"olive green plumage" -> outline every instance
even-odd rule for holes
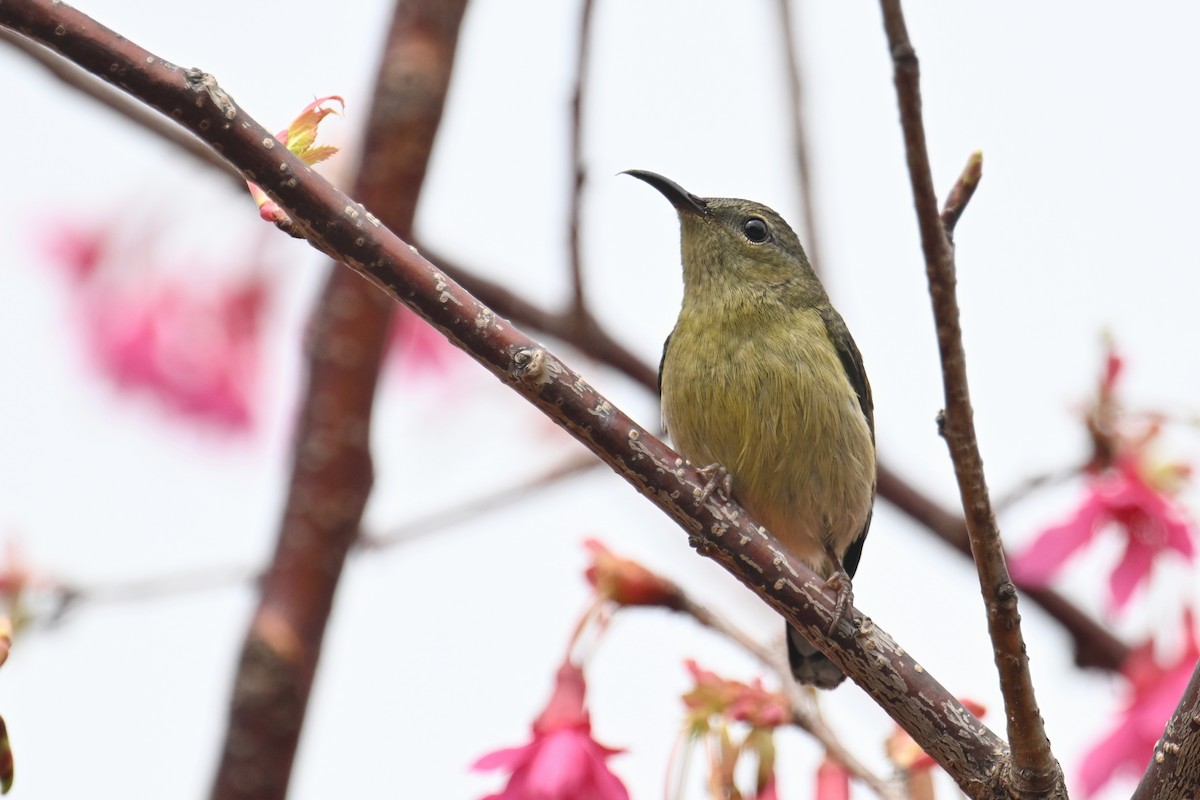
[[[698,198],[660,175],[632,170],[628,173],[652,185],[672,202],[680,217],[684,296],[677,324],[666,342],[659,376],[664,423],[677,450],[695,466],[722,465],[731,477],[734,496],[794,554],[826,579],[847,579],[855,571],[870,522],[876,474],[871,393],[857,347],[814,272],[795,233],[776,212],[760,204],[738,199]],[[840,683],[845,675],[796,632],[789,632],[789,653],[797,680],[828,688]]]

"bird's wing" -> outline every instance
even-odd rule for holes
[[[834,309],[828,307],[821,312],[829,337],[834,346],[849,382],[856,394],[873,439],[874,431],[873,402],[870,385],[863,367],[861,355],[849,331],[841,317]],[[843,557],[843,568],[852,578],[856,571],[871,522],[871,517],[869,513],[861,532],[847,549]]]
[[[661,398],[662,392],[663,370],[671,337],[671,334],[668,334],[664,342],[663,349],[663,353],[661,358],[658,372],[657,383],[658,394]],[[664,434],[667,433],[665,420],[663,420]]]
[[[850,383],[857,396],[861,409],[874,438],[873,402],[870,385],[863,367],[861,355],[841,316],[833,309],[827,306],[821,313],[828,334]]]

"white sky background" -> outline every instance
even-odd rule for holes
[[[1085,438],[1070,409],[1093,389],[1102,328],[1113,330],[1129,360],[1130,403],[1194,412],[1200,362],[1194,357],[1200,118],[1195,99],[1200,9],[1183,4],[910,2],[905,10],[922,69],[926,125],[937,188],[944,195],[974,149],[985,151],[984,182],[957,229],[960,290],[976,420],[991,485],[999,490],[1082,457]],[[20,539],[37,565],[84,584],[109,584],[209,565],[261,565],[272,548],[286,479],[299,369],[299,332],[324,273],[320,257],[300,243],[275,243],[283,301],[273,310],[266,424],[249,442],[202,434],[95,379],[82,355],[59,279],[39,261],[32,228],[48,216],[120,214],[168,227],[183,253],[236,264],[240,250],[273,238],[249,203],[189,161],[0,48],[0,79],[7,101],[0,200],[0,532]],[[613,475],[598,470],[507,509],[386,552],[353,556],[337,599],[295,774],[293,797],[482,797],[500,778],[466,773],[481,752],[524,742],[587,593],[580,540],[592,535],[668,574],[763,637],[779,635],[780,621],[717,567],[693,556],[683,533]],[[663,172],[697,194],[755,198],[800,225],[775,4],[671,0],[597,3],[584,145],[589,172],[583,233],[589,296],[604,322],[648,361],[656,361],[681,295],[675,214],[655,191],[616,172],[633,167]],[[55,629],[22,637],[0,676],[0,706],[15,745],[18,797],[205,797],[224,727],[232,670],[253,597],[243,586],[139,603],[85,606]],[[879,8],[872,2],[808,2],[799,12],[826,283],[860,345],[875,390],[880,455],[946,504],[957,495],[933,419],[942,402],[934,338]],[[569,104],[579,4],[474,0],[467,14],[452,93],[416,226],[425,242],[549,305],[566,293]],[[249,114],[278,129],[315,95],[343,94],[349,111],[336,137],[352,145],[364,118],[388,4],[82,1],[81,9],[167,60],[212,72]],[[378,531],[511,484],[576,450],[484,371],[467,366],[454,384],[383,382],[375,434],[378,472],[368,525]],[[880,502],[856,583],[856,603],[955,693],[984,701],[994,730],[1004,728],[975,579],[963,561]],[[619,616],[588,668],[597,738],[631,751],[611,762],[637,799],[659,797],[685,688],[684,657],[736,678],[757,675],[752,661],[681,617],[639,611]],[[1027,601],[1022,607],[1040,701],[1057,754],[1071,775],[1121,704],[1113,681],[1074,670],[1066,638]],[[881,747],[893,724],[852,684],[827,696],[826,714],[855,752],[882,770]],[[1133,639],[1173,616],[1190,576],[1168,569],[1150,597],[1140,596],[1122,624]],[[591,382],[647,426],[657,422],[656,400],[618,375],[558,348]],[[1070,510],[1078,487],[1049,491],[1000,521],[1014,543]],[[780,753],[784,797],[808,797],[819,752],[798,734],[784,735]],[[1071,566],[1065,588],[1087,608],[1100,608],[1112,548]],[[1196,457],[1194,435],[1170,435],[1174,455]]]

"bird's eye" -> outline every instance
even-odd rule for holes
[[[743,233],[750,242],[755,243],[761,243],[767,240],[769,232],[767,225],[761,218],[756,217],[752,217],[743,222]]]

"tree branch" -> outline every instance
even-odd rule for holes
[[[373,477],[369,437],[374,395],[394,305],[351,271],[333,266],[316,308],[308,345],[308,380],[298,426],[290,486],[273,560],[262,578],[260,598],[244,642],[235,681],[225,740],[211,794],[212,800],[282,800],[285,796],[328,618],[348,551],[356,544]],[[380,64],[355,189],[393,229],[410,232],[416,204],[443,107],[465,1],[402,0],[396,4]],[[227,121],[237,120],[238,110],[209,78],[188,71],[187,84],[223,102]],[[264,151],[281,150],[267,134],[258,142]]]
[[[466,268],[417,243],[428,259],[451,273],[462,286],[501,316],[570,344],[585,355],[622,372],[651,391],[657,392],[657,371],[619,343],[584,309],[582,315],[545,310],[498,284],[471,273]],[[51,51],[20,36],[0,29],[0,38],[10,42],[56,74],[62,72],[66,84],[111,107],[121,115],[180,147],[206,164],[217,166],[242,186],[242,177],[200,140]],[[1077,666],[1118,671],[1129,648],[1067,599],[1053,590],[1020,586],[1021,590],[1072,635]],[[879,495],[970,558],[970,549],[962,516],[942,508],[880,461]],[[806,214],[814,210],[809,184],[800,168],[801,191]],[[810,258],[815,251],[813,230],[808,235]],[[1007,498],[994,503],[999,512]],[[806,226],[817,226],[806,217]],[[790,36],[786,43],[795,49]]]
[[[498,284],[478,276],[464,267],[434,251],[421,247],[427,259],[452,275],[461,286],[502,317],[509,318],[569,344],[590,358],[619,370],[653,392],[657,392],[657,371],[610,336],[586,308],[554,312],[542,308]]]
[[[1200,664],[1197,665],[1187,687],[1155,748],[1147,770],[1130,800],[1194,800],[1200,780]]]
[[[801,199],[805,235],[804,248],[814,270],[821,270],[825,263],[820,254],[818,229],[809,155],[809,141],[804,108],[803,73],[794,35],[791,8],[792,0],[777,0],[786,66],[793,152]]]
[[[586,180],[586,169],[584,165],[582,149],[583,108],[590,56],[591,23],[594,5],[593,0],[583,0],[582,4],[574,88],[571,105],[570,159],[573,179],[571,195],[569,231],[570,249],[571,312],[582,313],[586,308],[580,238],[583,188]]]
[[[164,141],[177,147],[203,165],[215,168],[243,187],[242,176],[200,139],[138,102],[45,47],[7,30],[0,29],[0,39],[27,56],[65,85],[87,96]]]
[[[973,555],[977,568],[1005,707],[1012,761],[1006,768],[1007,787],[1018,797],[1066,797],[1061,768],[1051,751],[1033,689],[1020,623],[1016,590],[1008,574],[998,529],[989,499],[973,423],[956,293],[955,259],[948,228],[943,220],[956,221],[979,178],[980,161],[973,157],[951,197],[959,204],[939,214],[923,128],[918,61],[908,35],[899,0],[881,0],[885,29],[891,53],[907,158],[937,330],[946,405],[940,426],[956,472]]]
[[[295,221],[295,227],[317,248],[336,257],[395,299],[407,305],[586,446],[687,531],[690,543],[703,555],[715,560],[773,607],[859,684],[974,798],[993,798],[995,776],[1008,757],[1007,747],[875,624],[855,609],[839,618],[832,635],[825,635],[835,617],[836,599],[820,579],[734,503],[713,496],[697,507],[706,480],[673,451],[627,417],[550,352],[512,327],[388,230],[372,214],[312,172],[239,108],[212,76],[195,69],[182,70],[137,47],[72,8],[46,0],[6,0],[0,4],[0,22],[58,50],[93,73],[119,80],[122,88],[169,115],[214,146],[249,179],[259,184]]]

